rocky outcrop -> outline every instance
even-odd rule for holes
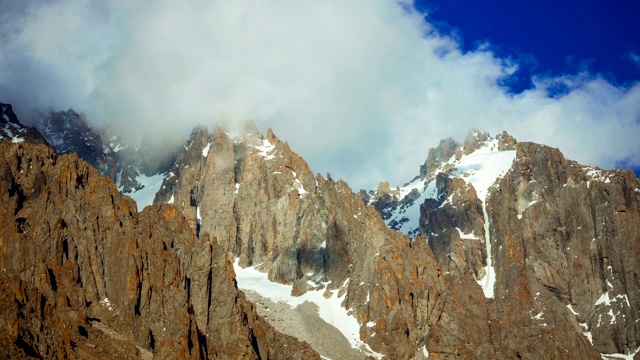
[[[412,288],[411,277],[424,288],[413,296],[424,296],[427,287],[432,289],[432,299],[420,301],[434,307],[437,293],[442,293],[442,284],[425,282],[422,276],[435,279],[437,266],[425,244],[419,250],[409,251],[413,245],[406,236],[389,230],[373,208],[365,206],[359,197],[342,181],[334,181],[331,177],[313,176],[306,163],[270,131],[265,138],[249,123],[240,136],[232,138],[219,126],[210,136],[204,127],[194,130],[183,153],[156,197],[156,202],[172,202],[191,219],[192,227],[202,236],[213,236],[245,266],[259,264],[272,280],[293,285],[294,293],[304,293],[314,283],[314,288],[326,286],[326,297],[346,295],[343,306],[352,311],[361,324],[376,323],[376,328],[362,326],[361,335],[376,351],[402,358],[415,354],[416,344],[426,344],[427,320],[421,320],[419,330],[413,317],[416,311],[407,300],[405,309],[397,296],[408,297],[412,291],[399,294],[388,285],[393,282],[404,289]],[[416,267],[430,269],[416,273]],[[408,264],[399,262],[406,256]],[[436,322],[434,314],[429,321]]]
[[[564,159],[559,150],[532,143],[520,143],[517,147],[517,157],[511,170],[494,190],[488,201],[493,228],[494,256],[500,265],[496,291],[504,296],[513,296],[513,284],[540,289],[535,291],[548,297],[544,309],[537,304],[535,294],[529,300],[548,326],[553,328],[554,337],[558,337],[557,321],[559,314],[578,332],[587,334],[599,353],[634,353],[640,346],[640,336],[637,321],[640,317],[639,283],[637,277],[640,260],[640,182],[630,170],[607,171],[586,167]]]
[[[270,131],[264,138],[252,124],[246,124],[241,137],[232,138],[219,126],[210,136],[205,128],[197,128],[188,140],[185,152],[181,155],[156,197],[156,202],[173,202],[183,211],[196,231],[217,238],[222,246],[239,259],[242,266],[264,263],[262,270],[268,272],[270,279],[288,284],[299,280],[321,282],[332,281],[330,288],[339,288],[353,272],[370,273],[377,250],[384,240],[387,230],[373,209],[367,208],[343,181],[334,182],[331,177],[313,176],[306,163]],[[355,259],[356,253],[363,259]]]
[[[151,176],[161,173],[166,173],[175,161],[178,149],[182,147],[182,138],[174,135],[162,136],[148,133],[138,140],[126,137],[126,134],[119,134],[108,125],[103,128],[95,129],[91,127],[86,116],[70,109],[66,111],[50,111],[45,114],[41,114],[36,125],[48,142],[53,145],[59,154],[75,153],[81,158],[88,162],[103,174],[111,178],[118,186],[121,193],[128,194],[144,189],[145,185],[138,179],[142,176]]]
[[[424,182],[423,198],[420,202],[420,227],[442,271],[443,285],[432,290],[437,294],[455,294],[456,301],[443,301],[438,310],[442,315],[436,323],[429,326],[427,347],[432,357],[438,358],[459,355],[465,358],[599,358],[599,354],[634,354],[640,346],[635,321],[638,317],[637,283],[635,277],[638,252],[638,197],[640,186],[632,171],[606,171],[585,167],[564,159],[558,150],[531,143],[519,143],[505,132],[492,139],[483,133],[472,130],[462,146],[441,156],[451,156],[451,161],[437,163],[434,148],[428,161],[438,170],[433,173],[433,180]],[[486,154],[517,150],[506,174],[488,179],[494,184],[481,193],[468,181],[478,181],[478,175],[491,166],[492,158],[482,155],[481,162],[470,162],[463,157],[475,154],[480,149]],[[486,277],[490,258],[496,279],[484,296],[478,294],[475,280]],[[416,186],[421,190],[422,182],[414,180],[400,191]],[[463,339],[473,339],[474,346],[461,346]],[[468,299],[466,310],[459,307],[461,298]],[[417,281],[409,291],[414,294],[421,285]],[[408,298],[396,300],[405,310]],[[407,325],[408,335],[419,330]],[[438,153],[449,147],[445,140]],[[416,319],[418,312],[404,319]],[[498,155],[494,158],[503,161],[504,157]],[[412,244],[421,243],[419,236]]]
[[[361,190],[359,194],[365,203],[373,206],[381,215],[389,228],[408,234],[413,238],[421,234],[428,238],[432,236],[426,228],[427,214],[448,205],[449,197],[440,199],[443,181],[437,179],[440,174],[446,174],[450,179],[463,178],[465,182],[483,167],[483,161],[478,161],[470,167],[466,160],[480,152],[486,155],[504,152],[515,152],[516,140],[505,131],[493,137],[486,132],[470,129],[462,145],[450,138],[442,140],[438,147],[429,150],[427,160],[420,167],[419,175],[401,187],[391,188],[387,182],[380,183],[379,189],[367,191]],[[456,235],[452,232],[439,240],[447,243],[442,247],[451,257],[453,248],[449,243],[454,242]],[[484,247],[484,241],[480,235],[468,235],[465,239],[480,239],[480,243],[475,244],[479,248]],[[458,265],[467,262],[458,250],[456,256]],[[466,228],[477,223],[469,224],[465,221],[458,219],[459,225],[464,223]],[[439,217],[443,220],[451,218],[450,214],[444,214]],[[430,217],[439,216],[443,210],[439,210]],[[434,186],[438,180],[440,185]],[[467,194],[467,202],[471,200]],[[446,195],[451,196],[453,191]]]
[[[534,301],[529,298],[486,299],[476,279],[486,261],[484,242],[484,213],[474,187],[459,179],[438,175],[436,191],[441,201],[423,221],[432,235],[427,242],[422,236],[412,240],[407,236],[388,229],[373,207],[365,207],[360,196],[353,193],[346,183],[311,174],[306,164],[270,131],[264,138],[252,124],[247,124],[238,137],[232,137],[219,127],[210,135],[204,127],[194,130],[177,162],[156,197],[156,203],[172,202],[190,219],[192,227],[202,237],[216,237],[225,249],[237,257],[243,266],[259,264],[272,280],[293,285],[294,294],[304,293],[314,282],[313,288],[326,286],[326,297],[346,294],[343,305],[359,320],[361,338],[375,350],[392,358],[412,358],[427,350],[432,358],[462,357],[467,358],[545,358],[557,356],[560,348],[567,345],[574,351],[565,358],[597,359],[598,355],[583,335],[572,327],[571,317],[561,317],[556,323],[564,325],[561,339],[554,339],[553,333],[538,323],[531,311],[515,305]],[[529,288],[518,290],[515,294],[545,292],[539,297],[544,304],[555,301],[549,291],[529,284]],[[527,331],[512,333],[505,330],[516,323]],[[435,245],[436,240],[447,248],[438,250]],[[445,250],[454,256],[441,257]],[[480,239],[469,239],[471,233]]]
[[[45,139],[36,128],[26,126],[20,123],[12,108],[12,105],[0,103],[0,142],[12,142],[17,143],[25,141],[31,143],[42,144],[49,145]]]
[[[233,269],[224,249],[214,240],[196,238],[189,224],[173,205],[151,206],[138,215],[135,203],[129,198],[120,196],[113,182],[74,155],[59,156],[44,145],[0,143],[0,268],[0,320],[0,358],[122,358],[243,358],[250,359],[282,358],[283,353],[292,358],[319,358],[309,346],[274,331],[254,310],[235,286]]]
[[[420,166],[420,178],[423,179],[433,177],[436,173],[437,169],[444,163],[448,161],[452,156],[456,155],[456,150],[460,148],[460,144],[451,138],[442,139],[438,147],[429,149],[428,156],[424,164]]]
[[[437,194],[435,198],[426,199],[420,206],[420,227],[436,257],[445,267],[447,271],[459,277],[463,274],[469,274],[476,278],[481,277],[481,272],[486,263],[486,252],[484,228],[485,221],[483,216],[482,201],[478,199],[474,186],[459,178],[451,177],[444,173],[438,173],[435,179]]]
[[[84,114],[80,114],[71,109],[64,111],[51,111],[46,115],[41,116],[37,126],[48,142],[54,146],[59,154],[66,154],[74,152],[80,157],[102,172],[106,170],[105,154],[103,152],[103,145],[101,136],[90,127],[87,122]]]

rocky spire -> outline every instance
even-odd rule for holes
[[[280,358],[279,353],[294,358],[320,358],[309,346],[277,332],[255,313],[255,309],[236,288],[233,269],[224,249],[214,240],[196,238],[184,217],[171,204],[149,207],[139,215],[131,198],[121,196],[113,183],[75,155],[59,156],[43,145],[0,143],[0,168],[4,169],[0,182],[0,235],[1,292],[0,297],[0,358],[78,358],[89,359],[118,358]]]

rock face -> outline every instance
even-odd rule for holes
[[[427,350],[432,358],[462,357],[467,358],[541,358],[598,359],[599,355],[575,324],[575,320],[547,289],[539,283],[519,282],[488,300],[476,280],[487,267],[487,251],[485,245],[485,211],[474,187],[462,180],[438,174],[432,184],[438,206],[431,205],[431,217],[425,215],[423,224],[430,236],[428,241],[418,235],[415,240],[386,228],[373,207],[365,207],[360,196],[353,194],[345,183],[320,176],[313,177],[306,164],[270,131],[265,138],[248,123],[238,137],[232,137],[219,127],[211,134],[204,128],[195,129],[156,198],[156,203],[173,202],[190,220],[192,228],[202,237],[214,237],[245,266],[259,264],[272,280],[293,285],[293,293],[299,294],[326,283],[327,296],[346,294],[343,305],[360,321],[360,336],[374,350],[393,358],[412,358]],[[556,317],[552,330],[538,322],[533,304],[554,310],[548,315]],[[503,137],[482,142],[492,141],[497,149]],[[436,241],[445,235],[457,241]],[[523,329],[519,332],[509,331],[516,324]],[[379,192],[392,191],[388,186],[381,186]],[[465,246],[463,240],[474,246]]]
[[[334,181],[331,177],[313,176],[306,163],[270,131],[265,138],[251,124],[247,124],[239,137],[231,138],[220,126],[210,135],[204,127],[194,130],[184,151],[156,197],[156,202],[174,203],[190,219],[192,226],[200,235],[214,237],[245,266],[259,264],[272,280],[293,285],[293,291],[299,295],[311,288],[326,287],[328,297],[346,294],[344,304],[362,324],[376,322],[376,327],[361,327],[361,335],[375,350],[394,357],[405,358],[414,355],[417,344],[424,346],[429,325],[436,321],[436,315],[419,313],[408,300],[402,305],[405,297],[424,296],[419,302],[425,307],[436,307],[437,295],[443,292],[444,280],[433,283],[421,281],[420,276],[436,279],[439,269],[426,245],[418,247],[402,234],[389,230],[373,208],[365,206],[359,197],[342,181]],[[411,289],[411,278],[420,285],[420,290],[397,293],[399,288]],[[417,311],[420,318],[419,324],[414,317]]]
[[[512,284],[517,283],[536,288],[550,299],[546,305],[555,304],[552,313],[563,313],[577,330],[589,335],[595,348],[601,353],[634,353],[640,346],[640,337],[638,323],[640,306],[638,273],[640,261],[640,182],[630,170],[607,171],[586,167],[565,159],[558,150],[533,143],[519,143],[517,155],[511,171],[501,180],[488,199],[493,234],[496,262],[502,265],[497,274],[496,290],[505,296],[514,291]],[[549,310],[541,307],[536,310],[551,328],[556,325],[547,321],[555,315],[547,316]]]
[[[371,272],[376,252],[386,237],[387,230],[373,209],[368,209],[343,181],[334,182],[330,177],[313,176],[306,163],[270,131],[265,139],[252,124],[247,124],[243,130],[243,136],[232,139],[220,126],[210,135],[204,127],[194,130],[176,164],[157,195],[156,202],[173,202],[188,217],[195,231],[216,238],[225,249],[239,258],[242,266],[264,263],[263,270],[269,272],[270,279],[288,284],[298,280],[333,281],[329,288],[338,289],[353,272]],[[362,256],[362,260],[355,259],[355,254]]]
[[[558,150],[531,143],[518,143],[506,133],[497,136],[493,145],[500,151],[516,151],[506,173],[491,178],[492,185],[477,190],[471,183],[486,184],[476,175],[493,166],[492,159],[501,160],[499,151],[476,165],[468,160],[490,142],[490,136],[472,132],[459,150],[446,152],[455,160],[444,163],[435,160],[441,151],[432,150],[426,163],[439,167],[424,193],[429,196],[420,199],[420,228],[447,276],[472,287],[473,279],[485,287],[486,302],[467,289],[457,295],[474,299],[476,311],[463,312],[468,327],[489,334],[477,349],[465,354],[468,358],[598,358],[599,354],[635,354],[640,347],[637,323],[639,309],[637,272],[640,237],[640,183],[631,170],[607,171],[586,167],[565,159]],[[452,348],[460,348],[452,339],[435,334],[432,329],[428,346],[431,355],[437,358]],[[496,281],[487,288],[483,281],[491,271]],[[459,329],[455,336],[476,337],[471,332]],[[461,311],[444,305],[444,311]],[[406,190],[400,188],[398,194],[407,194]]]
[[[51,111],[40,116],[36,125],[48,142],[53,145],[59,154],[75,153],[81,158],[88,162],[103,174],[111,178],[117,185],[120,192],[126,194],[130,194],[144,189],[145,185],[141,178],[148,177],[161,173],[166,173],[171,167],[175,161],[178,149],[182,147],[182,138],[174,136],[155,137],[150,133],[142,137],[141,141],[136,141],[116,132],[108,126],[100,129],[95,129],[90,126],[84,114],[77,113],[72,109],[65,111]]]
[[[312,174],[306,163],[269,130],[265,137],[249,122],[234,137],[218,126],[211,135],[205,127],[195,128],[155,196],[155,205],[138,214],[134,201],[119,195],[115,184],[75,156],[58,156],[47,146],[0,141],[0,270],[0,320],[1,357],[82,358],[319,358],[308,345],[278,333],[259,316],[237,288],[228,255],[238,258],[241,266],[257,265],[274,281],[292,285],[293,296],[321,288],[326,298],[339,299],[358,321],[360,338],[376,351],[391,358],[478,359],[601,359],[601,354],[634,354],[640,349],[638,282],[640,218],[640,181],[629,171],[602,171],[567,161],[558,150],[531,143],[519,143],[505,132],[494,137],[473,129],[461,145],[448,138],[430,152],[417,177],[400,188],[382,182],[376,191],[354,194],[344,181]]]
[[[188,223],[173,205],[160,205],[148,208],[138,215],[134,201],[120,195],[113,183],[75,155],[60,156],[44,145],[0,143],[0,265],[1,269],[0,284],[0,358],[68,358],[97,359],[152,358],[284,358],[281,354],[300,359],[319,358],[308,345],[276,332],[256,314],[253,307],[235,287],[233,268],[221,246],[205,237],[196,238]]]
[[[87,124],[85,116],[76,112],[72,109],[65,111],[51,111],[47,115],[40,118],[37,127],[50,144],[54,146],[58,154],[66,154],[74,152],[80,157],[102,172],[105,172],[109,163],[103,151],[102,137]]]
[[[8,104],[4,104],[0,102],[0,142],[12,142],[17,143],[25,141],[26,142],[49,145],[43,137],[35,128],[26,126],[20,123],[12,109],[12,105]]]

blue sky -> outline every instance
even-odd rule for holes
[[[503,56],[512,57],[518,61],[521,69],[505,84],[515,92],[532,87],[531,76],[553,76],[584,71],[601,74],[610,82],[621,85],[640,80],[640,2],[629,0],[606,1],[582,0],[551,1],[547,0],[496,0],[486,1],[452,0],[418,0],[415,7],[428,14],[428,18],[442,31],[456,33],[466,50],[476,49],[480,44],[490,43],[493,51]]]
[[[384,179],[400,185],[416,176],[430,149],[447,136],[462,142],[470,127],[496,133],[506,130],[521,141],[533,141],[559,148],[569,158],[590,166],[640,168],[640,90],[637,10],[631,1],[592,2],[586,1],[432,1],[352,0],[297,1],[281,0],[228,1],[210,0],[173,1],[0,0],[0,93],[0,101],[11,103],[23,121],[33,120],[31,108],[73,109],[84,112],[96,128],[107,123],[129,134],[188,133],[198,123],[213,128],[217,122],[240,123],[251,118],[263,132],[270,127],[310,164],[312,171],[347,180],[354,189],[373,188]]]
[[[632,0],[603,1],[587,0],[568,0],[564,1],[542,0],[500,0],[480,1],[458,0],[417,0],[414,5],[441,31],[457,37],[464,50],[469,51],[488,44],[494,53],[502,57],[514,59],[519,65],[518,71],[501,82],[514,94],[533,87],[532,77],[552,77],[583,72],[600,75],[613,84],[623,87],[631,86],[640,80],[640,3]],[[567,91],[566,87],[560,86],[549,90],[552,96],[561,96]],[[636,173],[640,175],[640,166],[630,165]],[[619,161],[620,166],[629,165]]]

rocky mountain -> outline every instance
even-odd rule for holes
[[[121,193],[130,195],[145,205],[151,204],[155,193],[161,183],[162,176],[169,170],[175,161],[175,157],[183,142],[180,137],[172,136],[157,138],[150,134],[138,141],[117,132],[108,125],[99,129],[95,129],[90,126],[85,116],[70,109],[66,111],[50,111],[45,114],[41,114],[36,123],[37,127],[49,143],[53,145],[59,154],[75,153],[81,158],[88,162],[103,174],[109,176],[117,185]]]
[[[59,156],[47,147],[3,142],[3,224],[0,263],[8,272],[0,285],[8,290],[0,305],[6,329],[7,356],[100,357],[111,346],[113,357],[138,357],[307,358],[313,352],[308,345],[277,332],[278,316],[261,317],[234,284],[283,311],[311,306],[325,325],[336,329],[329,341],[344,342],[353,350],[341,358],[594,359],[640,356],[639,300],[640,182],[631,171],[590,168],[565,159],[557,149],[516,140],[505,132],[494,137],[473,129],[462,144],[448,138],[430,151],[416,178],[396,189],[384,182],[377,190],[355,194],[344,181],[312,173],[305,161],[269,129],[265,137],[251,122],[234,131],[219,125],[212,131],[198,126],[178,150],[168,171],[154,175],[155,187],[145,186],[147,199],[137,199],[141,209],[152,196],[155,204],[138,213],[134,201],[119,195],[116,185],[73,156]],[[310,341],[325,358],[328,354],[312,324],[305,326],[312,331],[289,331],[290,335]],[[272,310],[259,304],[263,315]]]
[[[359,323],[359,337],[351,344],[369,355],[405,358],[427,354],[434,358],[445,358],[452,354],[473,358],[599,358],[601,353],[630,353],[638,348],[636,335],[630,335],[614,346],[602,347],[593,337],[598,317],[606,315],[606,309],[588,310],[607,290],[602,288],[581,299],[558,295],[564,292],[532,272],[523,258],[521,270],[507,273],[504,269],[504,240],[514,236],[496,223],[503,214],[493,202],[500,187],[495,180],[517,171],[522,147],[506,132],[493,139],[486,133],[473,131],[462,146],[445,140],[439,148],[432,151],[418,178],[398,191],[396,215],[418,213],[408,221],[396,218],[412,237],[406,237],[385,227],[383,220],[341,181],[311,173],[306,163],[269,130],[265,138],[249,123],[239,134],[233,136],[218,126],[211,135],[204,127],[194,130],[176,164],[164,181],[155,201],[173,203],[185,214],[197,235],[215,237],[225,249],[238,259],[239,268],[253,266],[267,273],[270,280],[291,285],[292,296],[321,290],[327,300],[338,300]],[[631,334],[636,316],[629,312],[612,332],[602,334],[603,338],[615,338],[614,332]],[[552,163],[557,160],[552,150],[545,148],[534,161]],[[368,194],[368,203],[385,204]],[[574,316],[578,303],[586,315]],[[637,188],[637,184],[626,183],[627,193]],[[632,260],[626,259],[624,268],[634,267]],[[580,325],[587,318],[595,319],[595,323]],[[634,212],[632,222],[638,223],[638,213]],[[637,241],[638,234],[631,231],[630,236]],[[585,194],[575,194],[577,201]]]
[[[472,130],[462,145],[450,139],[443,140],[437,148],[430,150],[427,160],[420,168],[419,176],[404,186],[392,190],[384,183],[376,191],[360,192],[363,199],[377,208],[390,227],[397,228],[413,236],[420,234],[426,237],[436,258],[445,268],[447,273],[459,279],[467,277],[475,278],[497,313],[516,310],[508,318],[514,332],[536,334],[535,327],[557,337],[560,327],[570,325],[583,334],[594,348],[606,358],[608,354],[637,354],[640,347],[637,322],[639,318],[638,283],[640,204],[640,183],[631,170],[606,171],[581,165],[565,159],[558,150],[533,143],[518,143],[505,132],[493,138],[485,133]],[[523,319],[529,314],[534,323],[512,323],[518,312]],[[551,358],[568,358],[566,354],[555,353]]]
[[[204,237],[196,238],[187,221],[173,205],[156,205],[138,214],[134,201],[119,194],[113,182],[74,154],[58,156],[50,147],[24,142],[0,142],[0,269],[0,344],[0,358],[29,358],[128,359],[132,358],[257,359],[291,358],[296,359],[320,358],[307,344],[277,332],[255,312],[254,307],[235,286],[234,271],[225,251],[216,241]]]
[[[20,123],[12,109],[12,105],[6,104],[0,102],[0,142],[7,142],[7,141],[15,143],[26,142],[49,145],[43,137],[35,128],[26,126]]]

